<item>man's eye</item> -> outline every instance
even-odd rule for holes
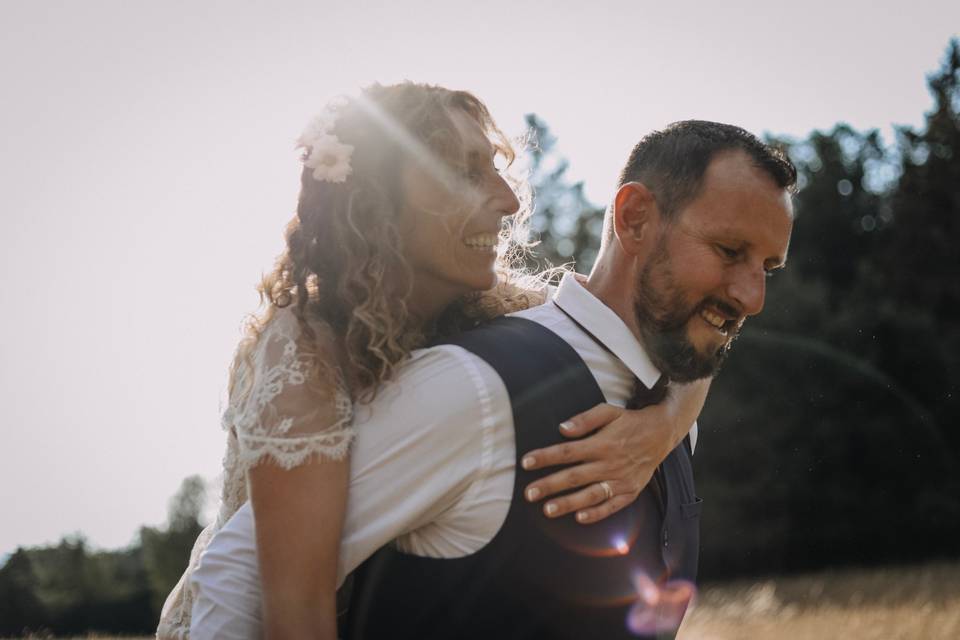
[[[721,245],[718,245],[718,249],[723,256],[729,259],[734,259],[739,256],[739,251],[740,250]]]

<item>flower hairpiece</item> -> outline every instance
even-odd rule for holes
[[[342,184],[353,171],[350,162],[355,146],[342,143],[332,131],[339,115],[336,109],[339,105],[329,105],[323,112],[313,117],[297,140],[296,147],[304,150],[302,161],[306,167],[313,169],[312,175],[315,180]]]

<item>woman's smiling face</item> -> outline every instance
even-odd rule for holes
[[[429,298],[441,307],[468,292],[490,289],[496,282],[495,266],[497,245],[502,219],[517,212],[519,205],[516,195],[495,167],[495,150],[476,120],[463,110],[454,108],[448,112],[459,138],[455,161],[421,163],[404,168],[401,179],[405,202],[400,214],[399,227],[403,240],[405,256],[413,271],[414,300]]]

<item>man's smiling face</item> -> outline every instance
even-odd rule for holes
[[[764,303],[766,279],[770,272],[784,266],[793,222],[792,206],[788,193],[753,163],[745,152],[733,151],[717,155],[707,168],[699,195],[668,219],[661,218],[657,247],[637,278],[635,312],[643,341],[655,365],[672,379],[682,382],[713,375],[720,367],[732,342],[746,317],[761,312]]]

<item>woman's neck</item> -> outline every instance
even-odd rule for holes
[[[407,301],[407,307],[410,319],[410,325],[411,329],[427,333],[442,313],[446,309],[464,293],[451,287],[427,287],[415,285]]]

